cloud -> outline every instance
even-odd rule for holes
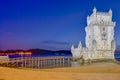
[[[46,41],[41,42],[47,44],[51,44],[64,45],[69,45],[71,43],[67,42],[57,41],[48,40]]]

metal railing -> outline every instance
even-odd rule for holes
[[[71,66],[71,62],[72,56],[49,56],[45,57],[24,57],[12,58],[11,57],[9,61],[2,61],[0,64],[1,66],[12,67],[16,67],[31,68],[35,68],[40,69],[45,68],[49,68],[64,67],[70,67]]]

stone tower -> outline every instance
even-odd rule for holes
[[[115,43],[114,36],[114,32],[115,22],[112,21],[112,12],[111,8],[108,12],[98,12],[96,8],[95,9],[94,7],[93,12],[90,16],[87,17],[87,25],[85,29],[86,33],[86,47],[81,49],[79,47],[78,48],[74,48],[74,50],[72,47],[71,51],[73,55],[78,53],[80,58],[81,54],[82,55],[84,59],[114,59],[114,53],[116,44]],[[79,51],[78,49],[80,49],[80,51],[81,51],[83,52],[78,52]],[[75,58],[74,56],[73,58]]]

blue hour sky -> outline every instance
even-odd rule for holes
[[[115,32],[115,39],[118,47],[120,44],[120,0],[0,0],[0,48],[1,50],[14,49],[23,49],[40,48],[52,50],[63,50],[70,49],[73,43],[76,47],[80,40],[81,42],[82,40],[82,44],[85,45],[85,28],[87,24],[86,23],[86,17],[91,14],[94,7],[95,6],[96,7],[98,11],[102,11],[107,12],[111,8],[113,12],[113,21],[116,21]]]

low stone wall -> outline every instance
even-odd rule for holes
[[[73,67],[84,65],[92,64],[93,63],[106,62],[115,62],[120,64],[119,62],[114,59],[91,59],[93,60],[89,59],[86,59],[86,60],[82,58],[78,58],[80,59],[72,59],[72,63],[71,61]]]

